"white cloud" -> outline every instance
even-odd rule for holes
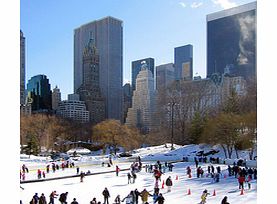
[[[194,2],[191,4],[191,8],[197,8],[203,5],[203,2]]]
[[[187,5],[183,2],[179,2],[179,3],[184,9],[186,6]]]
[[[212,0],[212,1],[215,5],[219,5],[220,6],[224,9],[225,9],[231,8],[236,6],[238,5],[234,2],[229,1],[231,0]]]

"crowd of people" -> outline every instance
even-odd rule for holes
[[[164,195],[160,192],[159,183],[161,184],[161,176],[167,172],[165,171],[171,172],[174,165],[171,163],[165,162],[162,164],[159,160],[154,164],[145,164],[145,171],[153,174],[154,180],[154,184],[153,193],[145,188],[141,191],[137,189],[132,190],[122,198],[120,194],[116,196],[112,203],[115,204],[120,204],[123,202],[126,204],[138,204],[140,199],[143,204],[148,204],[150,195],[153,199],[153,203],[163,204],[165,201]],[[251,187],[251,179],[257,179],[257,168],[240,167],[235,162],[232,167],[230,164],[227,169],[229,177],[234,176],[238,179],[239,189],[244,189],[245,182],[247,182],[249,190]],[[67,198],[68,192],[62,193],[60,195],[54,190],[49,196],[49,203],[47,200],[43,192],[39,197],[36,192],[29,204],[53,204],[57,198],[61,204],[67,204]],[[138,158],[137,161],[132,163],[130,167],[130,171],[126,174],[128,179],[128,184],[136,183],[135,182],[138,173],[142,170],[142,164],[140,158]],[[206,177],[210,177],[214,180],[211,182],[219,182],[220,177],[222,177],[222,171],[220,166],[215,166],[211,163],[207,168]],[[99,201],[94,197],[90,202],[90,204],[109,204],[110,196],[110,191],[106,188],[102,191],[103,198],[103,202]],[[199,164],[199,160],[195,159],[196,171],[196,178],[204,178],[204,170]],[[170,193],[172,189],[173,183],[171,176],[168,176],[162,186],[165,184],[167,188],[167,193]],[[208,191],[205,189],[201,196],[201,200],[200,204],[206,203],[207,196],[209,195]],[[186,166],[186,173],[189,179],[192,177],[192,170],[190,166]],[[65,163],[62,168],[70,168],[74,167],[74,165]],[[221,204],[229,204],[227,200],[227,195],[222,200]],[[119,173],[120,169],[117,164],[115,167],[116,177]],[[22,172],[28,172],[28,168],[24,164],[22,167]],[[52,165],[52,171],[54,172],[60,168],[53,164]],[[80,177],[82,183],[85,176],[85,173],[81,171]],[[73,200],[69,203],[74,204],[78,204],[77,198],[73,198]],[[111,159],[108,164],[113,165]],[[79,170],[77,166],[77,170],[77,174],[79,174]],[[43,175],[44,171],[39,173]],[[206,160],[202,160],[203,163]]]

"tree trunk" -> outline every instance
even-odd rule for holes
[[[235,151],[237,159],[239,159],[238,149],[236,148],[235,147]]]
[[[230,160],[231,159],[233,150],[232,146],[227,145],[228,156]]]
[[[227,155],[226,149],[224,145],[225,144],[221,144],[221,146],[223,149],[226,159],[228,158]]]
[[[249,152],[249,159],[252,160],[253,160],[254,149],[252,147]]]

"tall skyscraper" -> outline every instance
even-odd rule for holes
[[[93,39],[92,32],[91,35],[90,39],[84,49],[83,54],[83,82],[76,92],[80,95],[80,99],[85,102],[88,112],[89,110],[90,116],[90,121],[94,124],[98,123],[104,120],[105,118],[105,105],[104,100],[101,94],[99,80],[99,55]]]
[[[30,80],[28,80],[27,88],[28,94],[28,102],[31,103],[32,108],[32,112],[47,112],[51,111],[52,107],[52,101],[51,94],[52,96],[51,88],[49,83],[49,79],[44,75],[35,75],[37,76],[33,76]]]
[[[175,79],[178,80],[192,80],[193,76],[193,46],[189,44],[184,46],[174,48],[174,57],[175,75]]]
[[[20,29],[20,103],[21,105],[25,104],[25,38],[22,31]]]
[[[60,90],[57,86],[53,89],[52,94],[52,110],[55,111],[57,110],[59,102],[61,101],[61,94]]]
[[[94,38],[95,44],[98,50],[99,56],[99,71],[100,85],[101,93],[104,98],[105,102],[105,118],[123,120],[122,114],[123,98],[122,92],[123,70],[123,22],[113,17],[108,16],[102,19],[91,22],[86,24],[79,27],[74,30],[74,92],[76,92],[83,82],[83,51],[86,45],[90,38],[90,33],[92,33]]]
[[[144,58],[146,59],[135,60],[137,61],[132,61],[132,89],[135,90],[136,88],[136,80],[137,76],[141,70],[141,63],[144,62],[145,62],[148,68],[152,73],[153,77],[154,75],[154,59],[152,58]]]
[[[257,2],[253,2],[244,5],[225,10],[207,15],[206,19],[207,21],[207,77],[211,77],[215,73],[224,74],[224,72],[234,76],[244,76],[246,79],[251,78],[256,78],[256,16]]]
[[[154,78],[152,72],[148,68],[146,62],[142,62],[141,69],[136,79],[136,88],[133,94],[132,103],[132,107],[128,109],[127,117],[126,121],[126,125],[136,127],[143,133],[148,133],[156,128],[157,118],[155,118],[156,96],[156,92],[154,88]]]
[[[173,63],[167,63],[169,64],[165,64],[157,66],[156,67],[156,88],[158,91],[161,90],[165,90],[175,79],[174,67]]]

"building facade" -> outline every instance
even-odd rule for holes
[[[76,92],[80,95],[80,100],[85,102],[88,112],[89,110],[90,116],[90,120],[93,124],[97,124],[105,119],[105,103],[104,99],[101,94],[99,78],[99,55],[92,36],[91,37],[87,45],[84,49],[83,56],[83,82]]]
[[[30,80],[28,80],[27,88],[28,94],[28,100],[27,98],[28,103],[31,103],[32,111],[33,112],[51,112],[52,108],[52,94],[51,87],[49,83],[49,79],[44,75],[35,75],[37,76],[33,76]]]
[[[157,119],[155,118],[156,98],[156,92],[154,88],[154,78],[152,72],[148,68],[146,63],[142,61],[141,70],[137,76],[136,83],[136,88],[133,93],[132,102],[132,107],[128,109],[127,117],[126,121],[126,125],[136,127],[144,134],[148,133],[156,129]]]
[[[132,61],[132,89],[135,90],[136,88],[136,80],[137,76],[141,70],[141,63],[144,62],[146,63],[148,68],[152,73],[153,77],[154,75],[154,71],[155,63],[153,58],[144,58],[146,59],[135,60],[137,61]]]
[[[187,45],[174,48],[174,59],[175,75],[175,79],[178,80],[192,80],[193,76],[193,46],[189,44]]]
[[[207,15],[206,19],[207,23],[207,77],[209,78],[214,73],[224,74],[224,72],[234,76],[244,76],[246,79],[251,78],[256,78],[256,16],[257,2],[253,2],[244,5],[225,10]]]
[[[125,124],[126,120],[128,111],[129,107],[130,109],[132,105],[132,88],[130,83],[126,83],[123,87],[123,103],[124,119],[123,121]]]
[[[175,76],[174,67],[173,63],[167,63],[169,64],[165,64],[157,66],[156,67],[156,87],[157,91],[161,90],[165,90],[175,79]]]
[[[25,71],[26,73],[25,68],[25,38],[23,33],[20,29],[20,105],[26,104],[25,103]]]
[[[58,107],[58,105],[61,100],[61,94],[60,90],[57,86],[53,89],[52,94],[52,109],[55,113]]]
[[[64,100],[59,103],[57,110],[57,115],[63,118],[66,118],[71,119],[78,122],[83,123],[89,122],[89,111],[86,110],[86,106],[84,101],[80,101],[79,98],[80,97],[76,94],[72,95],[69,94],[68,96],[68,100]]]
[[[122,91],[123,69],[123,22],[120,20],[110,16],[102,19],[98,20],[88,23],[79,27],[74,30],[74,92],[76,92],[83,82],[83,51],[89,40],[92,32],[99,55],[99,78],[101,93],[104,98],[105,102],[105,118],[112,119],[123,120],[122,114],[123,98]]]

